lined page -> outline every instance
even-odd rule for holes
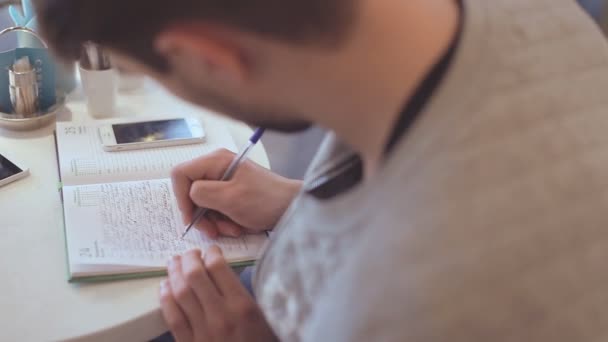
[[[220,238],[212,241],[194,229],[182,240],[181,235],[184,229],[179,211],[175,201],[169,179],[64,187],[64,193],[66,220],[66,231],[70,264],[103,264],[154,267],[164,267],[171,256],[182,253],[194,248],[200,248],[204,250],[213,244],[217,244],[223,251],[227,259],[232,262],[255,259],[267,238],[265,234],[257,235],[248,235],[241,238]]]
[[[97,127],[93,125],[66,123],[57,123],[57,139],[59,162],[62,181],[66,185],[78,185],[168,178],[173,167],[183,162],[188,161],[222,148],[236,152],[236,147],[231,136],[225,127],[219,123],[207,122],[203,125],[207,136],[206,142],[199,144],[117,152],[107,152],[103,150]]]

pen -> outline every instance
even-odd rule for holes
[[[265,130],[264,128],[258,128],[254,133],[245,147],[239,154],[237,154],[222,176],[221,181],[226,181],[231,179],[240,164],[245,161],[250,152],[253,148],[258,142],[261,138]],[[210,210],[206,208],[197,208],[194,214],[193,220],[186,228],[182,236],[182,240],[195,224]]]

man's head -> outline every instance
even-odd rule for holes
[[[289,87],[288,73],[282,76],[272,72],[273,65],[283,52],[309,49],[328,50],[336,49],[345,41],[354,17],[355,0],[123,0],[38,0],[36,5],[42,33],[60,56],[69,59],[79,58],[83,42],[92,41],[108,48],[115,54],[117,62],[123,66],[150,74],[159,80],[178,95],[190,101],[225,113],[250,123],[287,131],[299,130],[308,126],[308,122],[291,108],[282,107],[272,95],[281,96],[280,87]]]

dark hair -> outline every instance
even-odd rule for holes
[[[84,42],[90,41],[113,48],[157,69],[164,70],[167,66],[165,60],[155,52],[153,47],[154,37],[168,25],[182,21],[204,21],[224,24],[254,33],[294,43],[311,43],[325,45],[335,44],[341,40],[353,18],[354,0],[99,0],[35,0],[39,24],[42,33],[57,54],[61,57],[69,59],[77,59],[81,52],[81,47]]]

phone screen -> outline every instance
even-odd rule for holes
[[[177,139],[188,139],[193,137],[187,122],[183,119],[175,119],[171,120],[167,120],[121,124],[116,124],[112,125],[117,144],[141,143]]]
[[[5,156],[0,155],[0,181],[5,179],[22,172],[22,170],[10,161],[4,157]]]

